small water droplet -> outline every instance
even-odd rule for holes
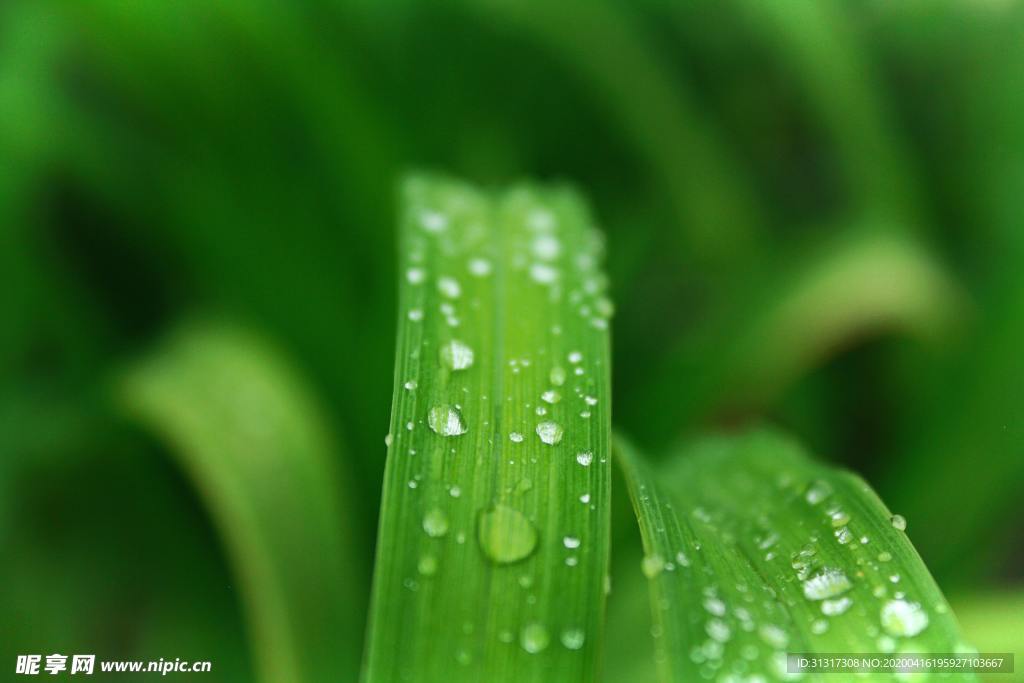
[[[431,408],[428,417],[428,426],[436,433],[445,437],[462,435],[466,433],[468,429],[464,422],[460,412],[452,406],[448,405],[441,405]]]
[[[847,527],[844,526],[834,531],[834,534],[837,539],[839,543],[844,545],[848,544],[852,541],[854,537]]]
[[[826,568],[803,582],[803,590],[805,597],[811,600],[821,600],[834,597],[846,592],[852,587],[850,580],[840,569]]]
[[[566,371],[561,367],[556,366],[551,369],[549,376],[551,383],[556,386],[563,386],[566,380]]]
[[[706,623],[705,628],[706,633],[715,641],[724,643],[729,640],[732,634],[731,628],[723,621],[719,619],[711,619]]]
[[[580,363],[583,359],[582,353],[578,351],[573,351],[568,354],[567,358],[570,363],[575,365]]]
[[[816,505],[832,494],[833,490],[830,484],[823,480],[816,480],[809,485],[805,493],[805,498],[806,502],[812,505]]]
[[[528,518],[520,512],[510,507],[499,504],[480,513],[478,524],[478,540],[483,552],[488,559],[497,564],[511,564],[527,558],[537,546],[537,531]]]
[[[419,267],[411,267],[406,272],[407,281],[411,284],[417,285],[422,283],[425,280],[426,274],[424,269]]]
[[[643,557],[641,564],[641,568],[644,575],[649,579],[654,579],[664,570],[665,564],[664,558],[657,554],[653,554]]]
[[[408,311],[408,318],[410,321],[417,322],[422,320],[424,316],[422,309],[417,308],[413,308]]]
[[[458,282],[458,281],[451,277],[444,276],[439,278],[437,283],[438,289],[444,296],[453,299],[458,298],[461,294],[461,287]]]
[[[388,433],[385,437],[384,440],[386,447],[390,448],[393,442],[393,439],[392,434]]]
[[[583,630],[574,628],[564,630],[561,634],[560,639],[564,647],[570,650],[578,650],[582,648],[585,642],[585,634]]]
[[[884,630],[892,636],[905,637],[912,637],[924,630],[928,626],[929,620],[927,614],[920,604],[901,600],[889,600],[883,607],[881,611],[881,623]]]
[[[451,370],[456,371],[464,370],[470,368],[474,362],[474,352],[469,346],[462,342],[457,340],[452,340],[440,347],[439,356],[442,363]]]
[[[587,504],[589,503],[591,499],[591,495],[589,493],[581,495],[579,499],[581,503]]]
[[[554,404],[558,403],[561,399],[561,395],[556,391],[552,390],[548,390],[543,393],[541,397],[546,403],[550,404]]]
[[[472,274],[478,277],[487,277],[492,271],[492,265],[489,260],[482,258],[475,258],[470,260],[469,265],[469,269]]]
[[[840,615],[847,611],[853,603],[850,598],[845,596],[837,599],[828,599],[823,601],[821,605],[821,612],[827,616],[835,616]]]
[[[510,440],[515,443],[521,443],[524,438],[522,434],[518,432],[512,431],[509,435]]]
[[[818,619],[811,623],[810,629],[813,634],[818,635],[824,634],[828,631],[829,625],[828,621],[824,619]]]
[[[575,549],[579,547],[581,543],[580,539],[576,537],[568,536],[563,537],[563,545],[568,549]]]
[[[704,601],[704,606],[707,611],[716,616],[723,616],[726,611],[725,603],[721,600],[715,597],[707,597]]]
[[[576,459],[579,465],[586,467],[590,466],[593,460],[593,453],[589,451],[583,451],[576,454]]]
[[[520,642],[521,646],[527,653],[534,654],[541,652],[547,648],[549,644],[549,636],[545,627],[538,623],[532,623],[523,628],[521,635]]]
[[[431,508],[425,515],[422,522],[422,526],[427,535],[433,538],[439,538],[446,535],[449,528],[449,524],[447,516],[440,508]]]
[[[537,425],[536,432],[543,443],[550,445],[556,445],[561,441],[564,433],[562,426],[552,421],[543,421]]]
[[[435,574],[437,569],[437,559],[431,555],[426,555],[421,557],[418,563],[418,572],[424,576],[431,576]]]
[[[530,269],[530,275],[533,280],[540,284],[550,284],[554,282],[558,279],[559,274],[558,270],[548,265],[540,263],[534,263]]]
[[[907,520],[902,515],[896,514],[891,517],[890,520],[892,527],[900,531],[906,530],[907,526]]]
[[[404,383],[404,388],[409,391],[412,391],[416,389],[418,385],[415,380],[409,380]]]
[[[758,634],[765,643],[776,649],[781,650],[787,647],[789,640],[787,633],[781,627],[771,624],[764,624],[758,630]]]

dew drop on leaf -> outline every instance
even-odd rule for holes
[[[543,443],[550,445],[556,445],[561,441],[564,433],[562,426],[552,421],[543,421],[537,425],[536,432]]]
[[[641,563],[641,568],[644,575],[649,579],[654,579],[665,569],[665,562],[664,558],[657,554],[652,554],[644,557]]]
[[[575,628],[566,629],[561,633],[560,640],[565,648],[571,650],[578,650],[583,647],[585,640],[585,635],[583,630]]]
[[[528,653],[533,654],[540,653],[548,647],[550,639],[546,628],[542,625],[538,623],[532,623],[523,628],[521,635],[520,642],[523,649]]]
[[[803,584],[803,590],[805,597],[811,600],[822,600],[843,594],[852,587],[850,580],[841,570],[832,568],[825,568],[818,573],[805,580]]]
[[[417,570],[423,576],[431,576],[435,574],[437,569],[437,559],[431,555],[425,555],[419,559]]]
[[[579,464],[584,467],[590,466],[593,460],[593,453],[589,451],[583,451],[576,454],[576,459]]]
[[[455,436],[465,434],[468,430],[459,411],[451,405],[440,405],[432,408],[428,415],[428,426],[436,433],[444,437]]]
[[[881,609],[881,623],[884,630],[892,636],[905,637],[915,636],[928,626],[929,619],[927,614],[920,604],[901,600],[889,600]]]
[[[431,508],[425,515],[423,519],[422,526],[427,535],[433,538],[439,538],[444,536],[448,533],[449,525],[447,515],[439,508]]]
[[[452,340],[440,347],[439,355],[440,359],[444,366],[451,370],[456,371],[468,369],[474,364],[474,352],[469,346],[462,342],[457,340]]]
[[[890,520],[892,527],[900,531],[904,531],[907,527],[907,520],[902,515],[896,514],[891,517]]]
[[[566,372],[563,367],[556,366],[551,369],[549,377],[551,383],[556,386],[563,386],[566,380]]]
[[[527,558],[536,548],[538,539],[535,527],[525,515],[511,507],[499,504],[482,512],[478,521],[478,541],[485,556],[494,564],[511,564]]]

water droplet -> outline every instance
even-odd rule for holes
[[[586,467],[590,466],[593,460],[593,453],[589,451],[582,451],[577,454],[576,457],[577,462],[582,466]]]
[[[644,575],[649,579],[653,579],[659,575],[664,570],[665,564],[664,558],[657,554],[652,554],[644,557],[641,563],[641,568]]]
[[[824,634],[828,631],[829,625],[828,621],[824,619],[819,619],[812,622],[810,629],[813,634],[818,635]]]
[[[581,503],[587,504],[589,503],[591,499],[591,495],[589,493],[581,495],[579,499]]]
[[[840,570],[832,568],[826,568],[803,582],[803,590],[805,597],[811,600],[821,600],[834,597],[846,592],[853,586],[847,576]]]
[[[565,536],[563,539],[564,546],[568,549],[575,549],[579,547],[581,543],[580,539],[575,537],[569,536]]]
[[[832,494],[833,490],[831,486],[825,480],[816,480],[810,484],[805,493],[805,498],[806,502],[812,505],[816,505]]]
[[[512,431],[509,436],[510,440],[515,443],[521,443],[524,438],[522,434],[518,432]]]
[[[437,233],[443,231],[448,227],[448,220],[446,216],[438,212],[424,209],[419,212],[418,217],[420,225],[426,232]]]
[[[561,395],[556,391],[552,390],[548,390],[542,393],[541,399],[550,404],[554,404],[558,403],[561,399]]]
[[[570,363],[575,365],[580,363],[583,359],[582,353],[578,351],[573,351],[568,354],[567,358]]]
[[[465,370],[472,366],[474,362],[474,352],[469,346],[462,342],[457,340],[452,340],[440,347],[439,355],[441,362],[449,369],[455,371]]]
[[[405,382],[403,386],[407,390],[412,391],[416,389],[418,385],[415,380],[410,380]]]
[[[390,433],[385,436],[384,441],[386,447],[390,448],[393,442],[393,438],[391,433],[390,435]]]
[[[821,605],[822,613],[828,616],[835,616],[840,615],[847,611],[853,603],[850,598],[845,596],[840,598],[824,600]]]
[[[445,437],[465,434],[468,430],[459,411],[455,408],[449,405],[441,405],[432,407],[428,415],[428,426],[436,433]]]
[[[438,563],[436,558],[431,555],[426,555],[421,557],[418,563],[418,572],[424,576],[433,576],[436,572]]]
[[[433,538],[439,538],[444,536],[448,533],[449,525],[447,516],[440,508],[431,508],[425,515],[422,522],[422,526],[427,535]]]
[[[554,282],[558,279],[559,274],[558,270],[548,265],[540,263],[536,263],[531,266],[530,273],[531,278],[536,282],[540,284],[550,284]]]
[[[422,283],[425,279],[426,275],[424,268],[414,267],[410,267],[406,272],[407,281],[411,284],[417,285]]]
[[[469,265],[469,269],[472,274],[478,277],[487,277],[492,271],[492,265],[489,260],[482,258],[475,258],[470,260]]]
[[[776,649],[781,650],[787,647],[789,640],[787,633],[781,627],[771,624],[764,624],[759,628],[758,633],[762,640],[770,646]]]
[[[827,511],[831,521],[831,525],[836,528],[845,526],[850,520],[850,515],[836,505]]]
[[[732,634],[730,627],[723,621],[719,619],[711,619],[706,623],[705,628],[706,633],[714,640],[718,642],[725,642],[729,640]]]
[[[424,316],[422,309],[417,308],[413,308],[408,311],[408,318],[410,321],[417,322],[422,320]]]
[[[510,507],[499,504],[480,513],[478,524],[478,540],[482,550],[487,558],[497,564],[511,564],[527,558],[537,546],[537,532],[530,520],[520,512]]]
[[[449,490],[450,496],[454,498],[459,498],[461,495],[461,489],[458,485],[453,485]]]
[[[896,514],[891,517],[890,520],[892,527],[900,531],[904,531],[907,527],[907,520],[902,515]]]
[[[461,288],[457,280],[451,277],[444,276],[439,278],[437,284],[438,289],[444,296],[452,299],[457,298],[461,295]]]
[[[558,444],[562,439],[564,431],[561,425],[552,421],[545,421],[538,424],[536,428],[536,433],[545,444],[552,445]]]
[[[561,251],[561,245],[558,239],[551,235],[539,235],[534,240],[532,244],[532,250],[535,256],[541,260],[550,261],[557,259]]]
[[[552,368],[549,374],[549,378],[552,384],[556,386],[563,386],[567,377],[565,369],[557,366]]]
[[[853,536],[847,527],[844,526],[834,531],[834,534],[837,539],[839,543],[844,545],[848,544],[853,540]]]
[[[585,403],[589,406],[593,406],[597,405],[598,401],[597,397],[589,396],[585,396],[584,399]]]
[[[889,600],[883,607],[881,611],[881,623],[884,630],[892,636],[905,637],[915,636],[926,628],[929,622],[928,616],[920,604],[899,600]]]
[[[549,636],[545,627],[538,623],[532,623],[523,628],[520,640],[520,644],[525,651],[531,654],[535,654],[541,652],[547,648],[549,644]]]
[[[726,611],[726,606],[723,601],[715,597],[707,597],[704,601],[704,606],[707,611],[716,616],[723,616]]]
[[[585,635],[583,630],[574,628],[564,630],[561,634],[560,639],[564,647],[570,650],[577,650],[581,649],[585,641]]]

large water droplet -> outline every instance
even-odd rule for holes
[[[545,402],[549,404],[553,404],[558,403],[561,399],[561,395],[556,391],[552,390],[548,390],[543,392],[541,397]]]
[[[482,512],[478,521],[478,541],[485,556],[495,564],[508,564],[520,561],[528,557],[536,549],[538,537],[535,527],[525,515],[510,507],[499,504]]]
[[[457,340],[452,340],[440,347],[439,355],[441,362],[448,368],[454,371],[465,370],[472,366],[474,361],[474,352],[469,346],[462,342]]]
[[[468,430],[459,411],[455,407],[447,405],[441,405],[431,408],[428,417],[428,426],[436,433],[445,437],[465,434]]]
[[[520,641],[522,647],[527,653],[534,654],[541,652],[547,648],[549,644],[549,636],[545,627],[538,623],[532,623],[523,628]]]
[[[568,536],[563,537],[563,545],[568,549],[575,549],[579,547],[581,543],[580,539],[576,537]]]
[[[928,627],[929,619],[927,614],[920,604],[899,600],[889,600],[883,607],[881,611],[881,625],[890,635],[902,637],[913,637]]]
[[[826,568],[803,582],[803,590],[805,597],[811,600],[822,600],[840,595],[850,589],[852,585],[849,579],[840,569]]]
[[[447,515],[439,508],[431,508],[425,515],[422,522],[422,526],[427,535],[434,538],[439,538],[444,536],[448,533],[449,525]]]
[[[584,467],[590,466],[593,460],[593,453],[589,451],[583,451],[576,454],[576,459],[579,464]]]
[[[536,433],[545,444],[552,445],[558,444],[562,439],[564,431],[561,425],[552,421],[545,421],[538,424],[536,428]]]
[[[907,520],[902,515],[896,514],[891,517],[890,522],[893,527],[894,528],[900,531],[904,531],[907,527]]]

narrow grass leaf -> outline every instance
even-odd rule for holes
[[[396,369],[365,677],[371,683],[402,681],[594,681],[600,649],[609,548],[609,309],[601,267],[601,239],[580,199],[567,189],[523,185],[494,196],[448,180],[416,177],[404,184],[400,242],[401,285]]]
[[[786,652],[848,653],[969,652],[946,601],[908,539],[905,520],[891,512],[858,476],[814,463],[793,443],[769,431],[756,431],[742,436],[707,439],[680,456],[664,471],[653,472],[625,439],[615,444],[639,519],[645,554],[641,570],[649,578],[660,679],[665,682],[700,680],[787,680]],[[948,680],[974,680],[970,674]]]
[[[252,648],[262,681],[309,683],[356,675],[364,603],[355,591],[362,577],[358,561],[343,556],[342,543],[350,538],[334,466],[338,448],[326,430],[324,418],[300,378],[272,347],[244,330],[220,324],[190,324],[181,329],[125,376],[120,395],[128,411],[167,441],[175,458],[193,481],[220,532],[239,583],[252,638]]]

